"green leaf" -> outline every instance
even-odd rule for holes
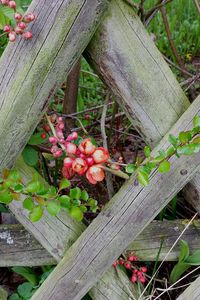
[[[189,255],[189,247],[187,242],[183,240],[180,240],[180,244],[181,248],[180,247],[179,262],[185,261],[188,257]]]
[[[172,270],[171,274],[170,275],[170,279],[169,279],[171,283],[175,283],[181,276],[190,266],[190,265],[184,262],[179,262],[181,263],[177,263]]]
[[[159,150],[160,157],[163,159],[167,156],[166,155],[165,151],[161,149],[162,150]]]
[[[88,191],[83,190],[81,193],[81,199],[85,201],[88,201],[89,197],[88,193],[86,192]]]
[[[0,203],[0,213],[4,212],[2,213],[8,213],[9,211],[7,207],[3,204]]]
[[[4,190],[0,191],[0,202],[2,203],[9,204],[13,199],[12,194],[7,190]]]
[[[175,151],[174,147],[170,147],[166,152],[166,156],[168,157],[173,155],[174,153],[174,149]]]
[[[71,201],[69,200],[71,200],[69,196],[65,195],[63,195],[58,198],[58,199],[62,207],[70,209],[68,208],[71,208]]]
[[[77,199],[78,201],[81,197],[81,191],[79,187],[75,187],[77,188],[70,189],[70,197],[73,199]]]
[[[15,184],[13,188],[14,192],[15,192],[19,193],[23,191],[24,190],[24,186],[21,184],[16,184],[16,186]]]
[[[36,273],[29,267],[25,267],[17,266],[12,268],[12,271],[22,276],[27,280],[33,285],[37,285],[38,283],[37,277]]]
[[[147,173],[140,169],[138,169],[138,171],[137,178],[141,185],[142,184],[144,186],[148,186],[149,182],[149,177]]]
[[[192,139],[192,135],[190,131],[185,131],[187,132],[180,132],[179,135],[179,139],[181,143],[186,143],[188,142]]]
[[[91,207],[96,207],[98,204],[97,200],[90,198],[88,202],[88,205]]]
[[[200,127],[200,116],[198,116],[196,115],[193,119],[194,128],[195,127]]]
[[[34,148],[30,146],[26,146],[23,151],[22,154],[24,160],[26,164],[28,164],[30,166],[36,166],[38,161],[38,153]]]
[[[79,207],[80,209],[83,213],[87,212],[87,207],[83,205],[82,205]]]
[[[63,178],[60,182],[59,187],[59,191],[63,189],[69,188],[71,184],[70,185],[70,181],[65,178]]]
[[[32,211],[31,211],[29,215],[29,219],[33,222],[36,222],[40,220],[43,214],[43,210],[41,206],[37,205],[39,206],[35,206]]]
[[[17,291],[20,296],[24,299],[27,300],[31,298],[34,292],[33,287],[34,289],[34,285],[29,282],[26,282],[18,286]]]
[[[83,213],[79,207],[73,207],[69,210],[71,211],[69,212],[72,217],[78,221],[81,221],[83,218]]]
[[[40,132],[33,134],[28,142],[29,145],[36,145],[41,144],[47,142],[48,138],[48,137],[45,139],[41,138],[41,132]]]
[[[128,173],[132,174],[137,168],[135,164],[129,164],[127,165],[125,171],[126,169],[126,173]]]
[[[196,144],[190,144],[182,146],[179,146],[177,149],[177,153],[180,155],[191,155],[195,153],[198,153],[200,150],[200,143],[198,144],[194,143]]]
[[[47,210],[52,216],[56,216],[59,211],[60,211],[60,205],[55,202],[49,202],[47,205]]]
[[[11,300],[22,300],[17,293],[12,294],[11,297],[10,295],[8,299]]]
[[[10,170],[7,178],[8,179],[12,181],[16,182],[16,183],[21,181],[21,176],[19,172],[15,169],[11,169],[13,170]]]
[[[158,170],[160,173],[164,173],[169,172],[170,168],[170,162],[166,160],[162,162],[161,162],[158,168]]]
[[[31,181],[31,183],[30,181],[26,187],[27,192],[36,194],[41,195],[45,194],[45,192],[46,194],[48,190],[47,189],[43,183],[39,181]]]
[[[23,207],[28,210],[32,211],[34,207],[34,202],[32,198],[30,197],[26,198],[23,202]]]
[[[174,135],[170,134],[168,138],[168,141],[176,148],[178,144],[178,140]]]
[[[149,146],[145,146],[144,149],[144,153],[146,158],[149,158],[151,153],[151,148]]]
[[[186,259],[187,260],[185,261],[191,265],[200,265],[200,250],[198,250],[193,253],[195,254],[193,254]]]

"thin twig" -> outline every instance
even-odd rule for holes
[[[166,11],[166,9],[163,5],[160,9],[163,20],[163,22],[167,35],[170,46],[173,53],[178,64],[181,68],[181,69],[185,69],[184,63],[183,62],[177,51],[176,46],[173,39],[172,34],[170,30],[169,22],[168,21]]]
[[[199,14],[200,14],[200,4],[198,0],[194,0],[195,5]]]
[[[188,77],[193,77],[194,75],[186,70],[181,68],[181,67],[172,62],[169,58],[164,55],[163,56],[167,63],[169,63],[169,64],[177,69],[185,75],[190,76]]]
[[[101,123],[100,123],[102,139],[103,143],[103,147],[108,150],[107,139],[106,131],[105,128],[105,124],[107,109],[107,105],[109,101],[110,96],[108,92],[106,99],[103,109],[101,119]],[[114,193],[114,189],[112,179],[112,175],[110,173],[106,172],[106,182],[109,198],[110,199],[111,199]]]
[[[147,23],[147,21],[151,16],[152,15],[158,11],[161,7],[171,2],[173,0],[169,0],[163,1],[164,0],[159,0],[155,6],[148,10],[145,14],[145,24],[147,27],[146,21]]]

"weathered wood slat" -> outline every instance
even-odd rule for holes
[[[37,124],[52,96],[61,83],[66,79],[67,75],[74,64],[78,60],[91,38],[100,21],[101,17],[107,6],[109,0],[78,0],[74,1],[70,0],[34,0],[31,5],[29,10],[33,12],[37,15],[37,20],[31,27],[33,34],[33,38],[30,42],[23,39],[7,47],[0,61],[0,135],[0,170],[13,164],[29,138]]]
[[[36,266],[57,264],[57,262],[41,245],[33,236],[26,231],[22,225],[18,224],[16,225],[0,225],[0,267],[19,266]],[[127,255],[133,252],[138,256],[140,261],[154,261],[158,253],[162,239],[163,243],[159,257],[160,262],[164,259],[171,247],[184,229],[187,223],[187,220],[177,220],[173,221],[152,221],[146,229],[137,237],[133,243],[129,245],[124,254]],[[191,253],[200,248],[200,221],[198,220],[193,222],[182,236],[182,239],[186,240],[190,246]],[[174,261],[178,258],[180,251],[178,242],[167,258],[167,261]],[[107,279],[107,284],[109,284],[113,281],[112,285],[114,286],[116,281],[113,275]],[[109,273],[112,273],[112,267]],[[105,281],[105,276],[102,280]],[[100,285],[98,290],[101,290]]]
[[[174,157],[170,159],[172,166],[169,174],[159,174],[156,169],[151,175],[151,180],[148,187],[135,186],[135,174],[129,180],[112,199],[106,207],[71,247],[66,253],[64,257],[55,269],[50,276],[32,298],[38,300],[42,299],[55,300],[63,298],[78,300],[100,279],[112,263],[119,255],[142,231],[155,217],[172,198],[194,175],[200,169],[200,153],[195,155],[178,158]],[[169,133],[176,135],[181,131],[191,129],[194,115],[200,114],[200,95],[181,117]],[[169,147],[168,134],[162,140],[153,152],[154,156],[160,148],[165,150]]]
[[[139,18],[125,2],[120,0],[112,1],[101,25],[93,37],[85,52],[85,56],[88,61],[95,70],[114,93],[119,103],[126,112],[133,124],[137,124],[137,127],[151,145],[157,144],[166,133],[174,124],[182,114],[189,106],[188,100],[172,72],[159,51],[154,44]]]
[[[138,17],[134,14],[132,9],[124,2],[120,0],[112,1],[104,21],[95,34],[85,52],[85,57],[102,79],[114,93],[118,102],[127,113],[130,119],[136,126],[150,145],[156,145],[190,104],[179,84],[160,53],[147,33]],[[192,181],[188,184],[184,190],[187,200],[193,205],[196,210],[200,212],[200,173],[197,173]]]
[[[192,283],[177,299],[178,300],[189,300],[187,299],[194,300],[199,300],[200,298],[200,277],[198,278],[193,282]]]

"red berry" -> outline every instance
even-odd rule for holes
[[[77,132],[72,132],[67,138],[66,140],[69,141],[75,140],[79,137],[78,136]]]
[[[3,27],[3,31],[6,32],[10,32],[11,30],[11,26],[10,25],[6,25]]]
[[[43,139],[46,139],[47,135],[46,137],[46,133],[41,133],[40,137]]]
[[[142,276],[143,275],[141,271],[138,271],[137,274],[138,276]]]
[[[124,263],[125,268],[127,269],[131,269],[132,266],[131,265],[129,262],[125,262],[127,263]]]
[[[147,267],[145,266],[141,267],[140,270],[144,273],[148,272],[147,271]]]
[[[119,260],[119,264],[122,265],[124,265],[124,259],[120,258]]]
[[[13,31],[12,30],[9,34],[9,41],[11,42],[15,42],[16,38],[16,33]]]
[[[113,267],[117,267],[118,263],[116,260],[112,265]]]
[[[48,124],[44,124],[43,127],[43,129],[47,132],[51,131],[51,129],[49,125]]]
[[[137,274],[138,272],[139,271],[135,268],[133,271],[134,274]]]
[[[135,275],[134,274],[131,278],[132,283],[133,282],[136,282],[137,280],[137,276]]]
[[[84,115],[84,119],[86,120],[90,120],[90,115]]]
[[[15,10],[16,8],[16,2],[14,1],[9,1],[8,6],[13,9]]]
[[[20,22],[19,24],[18,22],[18,27],[22,29],[23,31],[27,26],[24,22]]]
[[[22,35],[24,39],[26,39],[27,40],[32,38],[32,33],[30,32],[24,32],[26,33],[22,33],[24,34]]]
[[[20,13],[16,12],[14,15],[15,20],[17,21],[21,21],[22,19],[22,15]]]

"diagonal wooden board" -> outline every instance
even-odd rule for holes
[[[49,233],[51,236],[54,231],[54,228],[52,231],[52,227],[54,226],[56,226],[55,227],[60,225],[63,219],[65,219],[65,217],[64,217],[59,220],[60,221],[52,222],[53,226],[51,226],[51,221],[47,222],[46,226],[46,230],[42,232],[44,234],[40,234],[41,230],[38,232],[38,236],[40,236],[40,240],[46,240],[42,242],[45,243],[46,243],[47,248],[51,248],[51,250],[56,251],[60,253],[63,253],[63,249],[65,242],[67,239],[66,237],[60,237],[61,246],[58,242],[57,245],[55,240],[54,244],[52,249],[51,246],[51,242],[50,245],[48,239],[45,239],[47,233],[48,235],[48,230],[47,227],[51,228],[51,230]],[[65,220],[61,227],[62,228],[60,231],[59,236],[61,236],[61,232],[65,229],[67,228],[68,220],[66,222]],[[32,228],[29,230],[36,232],[36,228],[33,229],[33,224],[32,227]],[[73,233],[74,231],[74,238],[78,236],[79,235],[76,235],[75,231],[71,230]],[[32,226],[31,225],[27,222],[26,226],[31,227]],[[59,254],[55,253],[54,252],[54,256],[56,256]],[[178,96],[176,100],[178,104],[178,100],[179,102]],[[150,44],[147,46],[151,48],[151,44]],[[71,225],[73,228],[73,221]],[[44,222],[45,224],[46,219],[45,218]],[[56,248],[56,245],[60,247]],[[54,239],[50,238],[51,241]],[[148,69],[148,64],[147,66],[147,71]],[[43,223],[44,227],[45,229],[45,226]],[[155,65],[154,68],[156,65],[155,63]],[[71,242],[72,244],[72,239]],[[167,109],[166,110],[167,112]],[[16,211],[17,213],[17,210]]]
[[[64,257],[51,274],[32,298],[32,300],[53,300],[58,300],[66,297],[70,300],[80,300],[87,292],[103,275],[112,263],[125,249],[131,241],[135,239],[173,197],[195,174],[200,169],[200,153],[193,155],[179,158],[175,157],[170,159],[172,166],[169,174],[159,174],[156,169],[152,174],[149,186],[144,188],[139,185],[135,186],[135,175],[126,183],[112,199],[105,208],[66,253]],[[192,123],[194,115],[200,115],[200,95],[181,117],[169,132],[175,136],[181,131],[189,130],[193,127]],[[161,141],[153,152],[153,156],[161,149],[165,150],[169,147],[168,134]]]

